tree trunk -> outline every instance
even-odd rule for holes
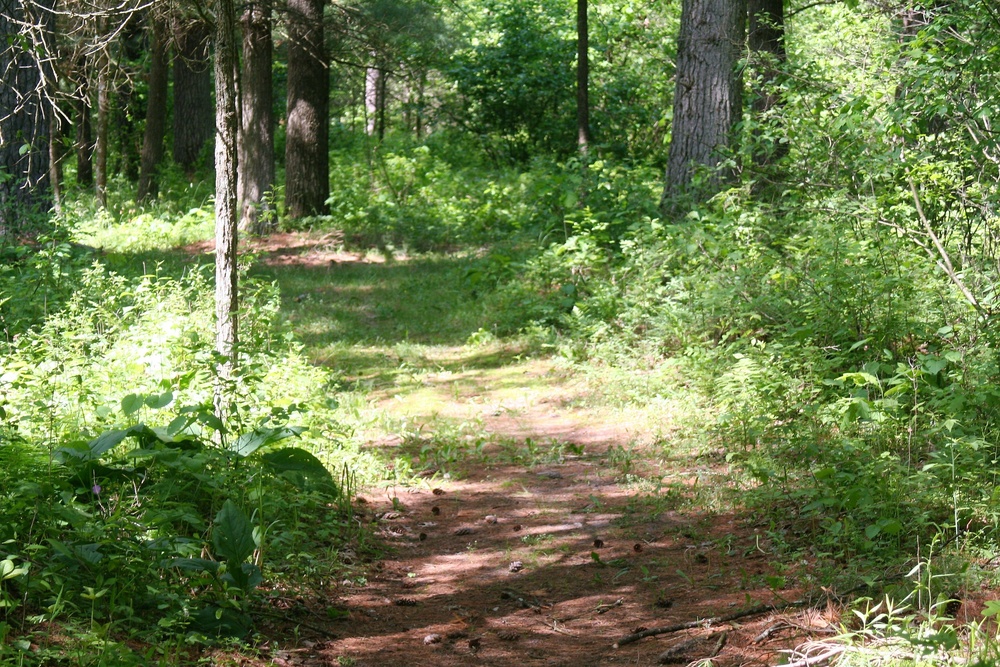
[[[42,30],[34,36],[49,45],[52,37],[52,12],[53,0],[41,0],[27,5],[20,0],[0,0],[0,169],[9,176],[0,180],[0,235],[22,231],[28,224],[30,214],[52,210],[52,198],[49,179],[49,130],[51,110],[41,71],[50,69],[37,61],[37,56],[45,54],[24,49],[22,45],[32,41],[19,39],[24,25],[40,26]]]
[[[87,69],[87,63],[85,58],[80,58],[78,64],[77,94],[76,101],[76,133],[75,148],[77,163],[77,184],[82,187],[87,188],[93,187],[94,183],[93,156],[94,146],[93,129],[91,117],[90,86],[90,79]]]
[[[110,94],[109,71],[110,66],[107,56],[105,55],[98,60],[99,70],[97,74],[97,121],[95,149],[95,191],[98,202],[101,207],[107,207],[108,162],[109,132]]]
[[[245,7],[242,17],[243,32],[242,89],[242,120],[239,147],[239,191],[241,216],[239,227],[243,231],[255,234],[264,234],[273,229],[274,221],[272,195],[275,180],[272,60],[272,10],[270,0],[260,0]]]
[[[212,73],[209,60],[208,27],[200,21],[188,21],[175,27],[176,57],[174,61],[173,156],[175,162],[191,175],[199,166],[199,158],[204,157],[206,147],[216,132],[212,96]]]
[[[165,35],[165,28],[159,19],[150,17],[150,69],[148,83],[148,97],[145,126],[140,164],[140,173],[136,199],[137,203],[143,203],[155,198],[158,192],[158,170],[163,158],[167,116],[167,103],[169,68]]]
[[[238,219],[237,194],[238,155],[237,150],[239,126],[237,85],[236,84],[238,61],[235,33],[236,19],[234,0],[216,0],[215,62],[214,75],[216,88],[215,135],[216,186],[215,191],[215,256],[216,350],[224,359],[219,368],[219,378],[215,393],[215,411],[221,422],[226,423],[229,411],[227,387],[235,362],[235,352],[238,342],[237,226]]]
[[[137,11],[130,13],[120,26],[114,93],[114,105],[111,119],[116,159],[111,173],[123,174],[129,182],[134,184],[138,182],[140,171],[141,150],[143,139],[136,119],[145,115],[146,111],[142,105],[142,100],[137,94],[134,78],[132,72],[138,69],[138,65],[148,47],[141,14]]]
[[[668,156],[665,187],[661,207],[666,215],[679,213],[685,197],[707,198],[714,194],[732,174],[720,169],[720,152],[731,144],[734,126],[741,118],[741,74],[737,69],[744,41],[747,6],[745,0],[683,0],[679,35],[672,133]],[[707,168],[703,179],[695,177],[700,168]]]
[[[323,39],[323,0],[288,0],[288,24],[289,46],[287,84],[286,173],[286,207],[289,217],[295,218],[326,213],[329,187],[328,137],[329,75]]]
[[[591,140],[589,114],[589,39],[588,16],[588,0],[577,0],[577,122],[578,148],[581,153],[586,153]]]
[[[382,105],[381,100],[382,94],[384,89],[382,85],[383,75],[383,71],[375,63],[366,69],[365,86],[366,133],[370,136],[375,136],[378,131],[378,120],[379,110]]]
[[[63,163],[66,151],[63,142],[62,120],[54,107],[50,119],[50,128],[49,145],[50,157],[49,178],[51,186],[53,209],[56,214],[61,213],[63,174]]]
[[[752,111],[759,121],[766,121],[767,113],[778,106],[780,98],[775,89],[780,81],[782,66],[786,60],[784,16],[784,0],[748,0],[748,44],[752,62],[758,68],[756,83],[752,92]],[[770,164],[788,153],[788,142],[776,141],[767,141],[758,136],[755,146],[754,161],[759,165]]]

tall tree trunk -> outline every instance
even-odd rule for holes
[[[94,148],[93,127],[91,116],[92,107],[91,102],[90,77],[88,72],[86,59],[81,57],[78,62],[78,71],[76,102],[76,119],[75,127],[76,133],[75,148],[77,163],[77,185],[86,188],[94,187],[93,155]]]
[[[744,41],[747,9],[746,0],[683,0],[679,35],[673,120],[664,194],[660,205],[666,215],[677,213],[682,199],[688,197],[705,198],[713,195],[730,176],[719,168],[721,151],[731,144],[734,125],[741,119],[741,75],[737,68]],[[695,183],[696,172],[702,167],[707,168],[704,183]]]
[[[365,69],[365,100],[366,122],[366,133],[370,136],[375,136],[378,131],[378,120],[379,110],[382,105],[381,100],[382,93],[384,89],[382,83],[384,72],[377,64],[373,64]]]
[[[191,175],[199,166],[199,158],[204,156],[205,148],[216,133],[212,94],[212,72],[209,59],[208,36],[208,27],[199,20],[179,21],[174,30],[176,50],[173,71],[174,76],[173,159]]]
[[[150,16],[150,69],[148,83],[148,97],[144,135],[140,163],[140,172],[136,198],[138,203],[143,203],[155,198],[158,192],[158,171],[163,158],[167,116],[167,105],[169,65],[165,35],[165,27],[158,18]]]
[[[215,136],[216,185],[215,190],[215,255],[216,350],[224,359],[219,368],[219,379],[215,393],[215,412],[221,421],[226,422],[229,411],[227,385],[233,371],[238,338],[237,228],[238,218],[237,202],[238,144],[239,122],[237,84],[238,57],[235,33],[236,19],[234,0],[216,0],[215,62],[214,73],[216,87]]]
[[[61,212],[63,173],[63,163],[65,156],[65,148],[63,142],[62,120],[57,109],[53,108],[50,120],[49,150],[50,156],[49,178],[51,186],[53,209],[57,215]]]
[[[0,235],[24,230],[33,212],[47,212],[53,207],[49,178],[49,137],[51,110],[42,71],[50,69],[47,64],[39,63],[37,57],[48,53],[52,35],[52,12],[53,0],[39,0],[32,4],[25,4],[19,0],[0,0],[0,168],[10,176],[0,180]],[[23,28],[27,25],[40,26],[40,31],[22,40]],[[24,44],[38,44],[38,50],[25,49]]]
[[[98,202],[102,208],[107,206],[109,131],[110,95],[110,64],[106,54],[98,59],[97,88],[97,120],[95,150],[95,191]]]
[[[285,195],[287,214],[293,218],[327,213],[326,199],[329,193],[328,128],[329,86],[329,73],[323,38],[323,0],[288,0],[288,24],[289,46],[287,84],[286,173]]]
[[[143,139],[136,118],[146,115],[141,99],[136,93],[134,79],[131,73],[136,70],[148,46],[140,12],[133,12],[121,23],[117,69],[125,75],[115,76],[114,97],[115,104],[111,118],[116,159],[112,173],[122,173],[130,183],[137,183],[139,178],[142,143]]]
[[[764,119],[767,113],[779,105],[779,95],[774,91],[781,77],[782,67],[786,60],[784,14],[784,0],[748,0],[748,44],[753,63],[758,67],[757,84],[752,91],[752,111],[758,119]],[[753,160],[758,164],[768,164],[786,155],[788,151],[788,142],[776,141],[764,142],[759,138]]]
[[[586,153],[591,140],[590,131],[589,108],[589,38],[588,15],[588,0],[577,0],[577,122],[578,148],[581,153]]]
[[[260,0],[246,5],[242,17],[243,30],[241,90],[242,102],[241,131],[239,145],[239,190],[241,217],[239,227],[243,231],[255,234],[264,234],[273,229],[274,217],[271,213],[273,205],[270,196],[273,190],[275,178],[272,64],[272,9],[270,0]]]

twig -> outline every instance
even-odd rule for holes
[[[718,638],[712,650],[706,658],[709,659],[716,657],[721,652],[725,645],[728,637],[728,631],[724,631],[719,633],[714,633],[706,637],[695,637],[681,642],[668,649],[659,655],[657,659],[657,664],[668,664],[682,662],[689,662],[692,658],[687,652],[697,644]]]
[[[605,604],[601,604],[596,608],[597,614],[603,614],[609,611],[614,608],[621,606],[623,604],[624,598],[619,598],[613,603]]]
[[[780,622],[767,628],[751,640],[751,643],[757,644],[769,638],[774,634],[782,630],[795,627],[785,622]]]
[[[723,631],[720,635],[718,640],[715,645],[711,653],[708,657],[713,658],[717,656],[721,652],[725,645],[727,641],[728,637],[728,631]]]
[[[285,622],[311,630],[328,638],[333,639],[337,638],[337,635],[323,628],[303,621],[294,621],[287,618],[287,616],[263,610],[252,610],[250,615],[258,615],[285,621]]]
[[[657,658],[657,664],[669,664],[673,662],[689,662],[689,657],[685,654],[688,650],[703,640],[703,637],[695,637],[680,642],[661,653]]]
[[[675,624],[674,625],[647,629],[624,637],[615,643],[611,648],[617,648],[640,640],[647,637],[676,632],[683,630],[732,621],[749,616],[753,616],[798,606],[805,606],[813,603],[803,600],[794,602],[789,602],[776,605],[760,605],[737,612],[721,616]]]
[[[909,183],[917,214],[928,236],[937,250],[940,257],[938,265],[946,274],[952,282],[958,288],[981,317],[987,315],[983,307],[965,284],[961,277],[954,270],[949,254],[937,236],[924,212],[915,183],[911,177]]]
[[[808,655],[796,661],[787,663],[784,667],[811,667],[827,661],[843,653],[847,650],[847,646],[830,645],[823,651],[814,655]]]

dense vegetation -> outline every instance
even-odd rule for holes
[[[1000,364],[997,331],[999,169],[994,131],[1000,25],[991,3],[968,0],[894,9],[891,3],[824,3],[788,13],[783,62],[744,60],[747,94],[777,99],[762,113],[746,114],[718,169],[728,175],[716,195],[684,201],[683,209],[660,207],[670,123],[679,3],[619,1],[591,8],[591,146],[581,154],[575,143],[572,12],[569,3],[519,1],[433,4],[372,2],[344,14],[334,53],[376,49],[399,82],[377,109],[383,128],[366,125],[366,71],[340,58],[334,65],[327,212],[285,219],[279,186],[270,213],[283,229],[334,233],[348,248],[433,261],[450,254],[439,289],[455,291],[462,313],[436,313],[421,336],[441,333],[477,341],[530,340],[529,350],[551,350],[604,380],[608,400],[648,406],[680,394],[694,396],[685,434],[704,455],[731,466],[732,504],[755,509],[784,560],[809,562],[823,585],[899,584],[898,597],[922,590],[920,620],[938,621],[958,587],[993,583],[991,565],[1000,546],[997,476],[1000,466]],[[350,340],[349,324],[320,336],[297,325],[273,276],[246,256],[241,271],[241,332],[236,375],[219,377],[210,262],[173,248],[212,237],[213,203],[206,170],[164,164],[157,198],[137,205],[124,155],[102,199],[74,183],[78,166],[67,158],[60,210],[3,236],[0,272],[0,493],[0,661],[44,665],[51,656],[28,650],[31,633],[53,622],[80,630],[80,664],[173,664],[191,643],[245,635],[274,582],[304,581],[374,547],[350,514],[353,489],[389,478],[409,479],[410,460],[383,461],[352,433],[361,420],[364,386],[336,350],[336,340]],[[932,624],[927,647],[949,649],[958,630]],[[384,29],[377,44],[354,29],[365,15]],[[233,409],[223,423],[214,404],[220,382]],[[155,647],[142,657],[117,640],[128,635]],[[313,364],[322,345],[331,364]]]

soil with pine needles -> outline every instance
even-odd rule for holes
[[[384,557],[374,562],[353,562],[350,575],[310,593],[278,595],[257,628],[264,641],[257,659],[240,656],[240,664],[443,667],[474,665],[532,665],[561,666],[686,664],[708,659],[717,667],[777,664],[786,660],[783,650],[837,633],[839,614],[832,604],[786,606],[809,595],[808,591],[780,586],[790,566],[776,562],[763,531],[751,516],[692,505],[697,483],[724,483],[724,461],[663,456],[670,447],[614,409],[586,407],[591,387],[553,362],[537,359],[513,362],[499,379],[488,371],[428,378],[438,391],[432,415],[422,414],[419,399],[400,401],[388,391],[374,397],[389,412],[404,410],[412,420],[449,418],[473,420],[487,444],[481,452],[413,485],[363,490],[354,503],[359,519],[369,523],[384,546]],[[335,250],[325,251],[293,234],[257,244],[265,262],[280,264],[371,261]],[[615,647],[625,636],[645,630],[740,614],[765,604],[776,609],[657,635]],[[647,456],[660,462],[651,478],[682,480],[669,497],[642,485]],[[562,454],[521,463],[507,455],[511,448],[529,444]],[[626,446],[634,457],[629,475],[612,455]],[[402,443],[382,438],[370,446],[391,449]]]

